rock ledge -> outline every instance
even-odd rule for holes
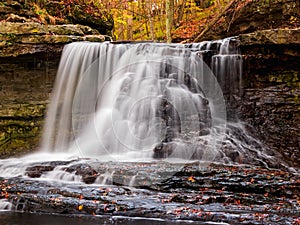
[[[239,43],[243,46],[252,45],[286,45],[293,44],[300,45],[300,28],[296,28],[294,29],[276,29],[262,30],[251,33],[238,35],[241,43]]]
[[[0,57],[6,57],[37,53],[37,52],[52,51],[61,51],[63,45],[69,43],[79,41],[86,41],[101,42],[105,41],[106,37],[98,33],[98,31],[87,26],[70,24],[64,25],[46,25],[34,22],[19,23],[7,22],[0,22],[0,51],[1,49]],[[55,48],[52,46],[55,45]]]

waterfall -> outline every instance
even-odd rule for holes
[[[229,96],[237,95],[241,86],[242,58],[233,38],[223,40],[190,44],[131,43],[132,44],[97,43],[79,42],[65,46],[61,59],[51,102],[49,106],[41,147],[41,151],[51,153],[66,153],[82,158],[97,158],[102,160],[121,161],[141,161],[157,159],[180,160],[189,160],[194,159],[203,161],[238,162],[261,162],[260,157],[271,159],[259,142],[244,132],[241,123],[228,125],[225,101]],[[245,141],[235,140],[235,135],[242,137]]]
[[[42,150],[50,152],[68,152],[76,154],[82,157],[94,157],[108,155],[113,155],[118,158],[126,156],[137,158],[151,158],[155,147],[165,143],[172,143],[177,155],[182,158],[190,158],[194,152],[187,150],[181,136],[186,135],[185,142],[191,142],[192,138],[199,137],[199,132],[207,130],[213,126],[224,122],[225,116],[225,105],[222,101],[222,93],[211,71],[198,54],[181,46],[149,43],[131,44],[91,43],[73,43],[66,46],[63,52],[45,126],[42,144]],[[220,95],[218,99],[205,90],[213,90]],[[213,154],[213,147],[206,155],[211,158]],[[214,104],[218,110],[211,110]],[[207,81],[204,77],[210,77]]]

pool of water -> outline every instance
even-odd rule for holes
[[[227,225],[227,223],[215,223],[208,222],[204,223],[192,221],[184,221],[180,220],[172,221],[168,221],[160,219],[137,218],[119,217],[102,217],[94,216],[96,217],[88,216],[75,216],[69,215],[69,216],[50,214],[34,214],[24,213],[8,212],[0,212],[0,225],[112,225],[110,224],[119,225],[172,225],[176,224],[181,225],[186,225],[190,224],[197,225],[202,225],[206,224],[215,225]]]

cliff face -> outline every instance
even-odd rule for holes
[[[54,82],[63,46],[68,43],[76,41],[104,41],[105,37],[89,27],[78,25],[43,25],[39,23],[21,23],[1,22],[0,27],[0,98],[0,157],[5,156],[13,155],[36,149],[40,136],[46,108]]]
[[[242,88],[239,94],[235,92],[232,98],[228,98],[228,109],[232,118],[237,118],[251,125],[253,133],[257,138],[262,140],[269,147],[282,153],[286,161],[295,166],[300,166],[299,158],[300,108],[299,96],[300,92],[300,55],[298,50],[300,45],[299,29],[265,30],[239,36],[240,48],[243,55],[243,71]],[[45,114],[46,106],[49,100],[54,82],[63,43],[49,43],[44,45],[47,50],[39,52],[22,54],[16,57],[10,56],[0,58],[0,79],[1,89],[0,128],[1,140],[0,155],[5,156],[31,150],[36,149],[40,136]],[[86,36],[77,36],[81,38]]]
[[[296,0],[244,0],[232,5],[212,27],[206,31],[199,41],[203,40],[220,39],[231,36],[239,36],[240,42],[240,48],[243,55],[243,84],[242,93],[238,96],[234,96],[228,99],[228,112],[236,115],[242,120],[253,126],[253,133],[272,149],[280,151],[287,161],[293,165],[300,166],[300,105],[299,101],[300,75],[300,55],[299,51],[300,43],[300,1]]]
[[[284,30],[265,30],[239,36],[241,49],[244,61],[243,70],[243,90],[237,112],[238,116],[243,120],[252,125],[258,137],[270,147],[282,153],[286,161],[296,166],[300,166],[300,102],[299,98],[300,94],[300,54],[299,50],[300,44],[300,29]]]
[[[21,153],[25,153],[36,148],[40,137],[42,124],[43,124],[46,107],[53,85],[60,57],[59,53],[50,52],[48,53],[42,53],[28,54],[16,57],[0,57],[0,97],[1,101],[0,106],[0,157],[15,155]]]
[[[0,158],[27,152],[36,149],[40,136],[45,114],[46,107],[50,97],[56,74],[61,53],[64,45],[71,42],[78,41],[92,41],[101,42],[110,37],[102,34],[109,34],[113,24],[109,15],[104,12],[90,11],[90,15],[86,15],[85,10],[92,6],[79,2],[76,2],[82,6],[77,8],[75,4],[68,5],[68,1],[32,1],[28,0],[0,1],[0,103]],[[76,25],[70,23],[82,23]]]
[[[30,54],[51,52],[55,53],[61,52],[64,45],[71,42],[80,41],[96,41],[101,42],[105,40],[105,36],[100,35],[98,31],[86,26],[69,24],[67,25],[44,25],[39,23],[33,22],[26,22],[22,23],[16,22],[0,22],[0,57],[9,57],[14,56],[14,57],[22,55]]]

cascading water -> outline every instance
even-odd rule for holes
[[[65,47],[61,60],[54,91],[46,122],[42,145],[42,150],[46,152],[62,152],[72,154],[82,158],[98,158],[102,160],[123,161],[141,161],[165,158],[169,160],[174,159],[212,161],[230,163],[234,162],[243,163],[254,163],[263,164],[265,158],[268,162],[273,158],[266,153],[260,143],[246,134],[240,123],[228,125],[224,95],[227,100],[239,94],[241,83],[242,58],[234,39],[229,38],[224,40],[186,45],[174,44],[170,45],[151,43],[121,44],[103,43],[73,43]],[[238,134],[248,141],[237,140],[234,134]],[[231,130],[241,130],[235,133]],[[206,55],[210,55],[209,61]]]
[[[12,210],[13,206],[8,200],[4,199],[0,199],[0,212],[3,211],[8,211]]]
[[[92,43],[75,43],[67,46],[64,51],[58,73],[56,86],[46,123],[42,146],[43,151],[67,152],[84,157],[113,156],[113,159],[128,160],[143,158],[151,159],[156,146],[160,147],[168,143],[172,143],[172,150],[174,157],[190,159],[194,153],[196,145],[192,146],[191,139],[199,136],[199,132],[205,133],[213,126],[224,122],[225,116],[225,107],[224,102],[217,103],[218,110],[212,111],[208,100],[210,93],[205,93],[202,88],[221,94],[219,87],[210,70],[196,53],[183,48],[161,44],[150,44],[118,45],[107,43],[98,44]],[[216,144],[214,140],[205,138],[213,143],[207,145],[207,150],[201,149],[204,160],[212,161],[215,154]],[[205,76],[210,76],[209,80],[205,81]],[[214,98],[216,102],[222,100]],[[220,123],[216,118],[222,119]],[[155,155],[159,157],[160,153]]]
[[[140,43],[131,44],[97,43],[73,43],[65,46],[58,71],[51,101],[48,110],[42,141],[40,153],[36,155],[30,155],[20,159],[8,160],[0,166],[0,176],[26,176],[28,167],[34,162],[58,160],[84,159],[88,158],[103,161],[145,162],[156,161],[186,162],[193,160],[231,164],[249,164],[269,166],[278,165],[276,156],[245,131],[242,122],[228,122],[225,100],[238,95],[241,83],[241,67],[242,59],[234,40],[229,38],[221,41],[207,42],[186,45],[176,44]],[[46,171],[41,178],[80,182],[81,175],[67,169],[64,164]],[[96,182],[104,183],[107,176],[105,171]]]

